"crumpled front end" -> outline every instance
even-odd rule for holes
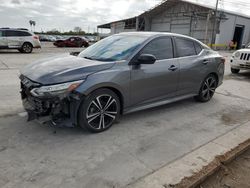
[[[28,121],[34,120],[35,119],[39,119],[43,121],[43,122],[47,122],[52,121],[56,123],[59,123],[66,120],[70,120],[71,124],[72,125],[76,124],[76,119],[75,121],[76,114],[71,114],[73,113],[77,110],[71,109],[76,107],[76,106],[71,104],[75,103],[75,99],[71,97],[66,95],[62,95],[50,97],[37,97],[32,95],[31,90],[37,87],[41,87],[41,84],[34,82],[23,76],[20,76],[21,82],[21,97],[24,109],[27,111],[28,115]]]

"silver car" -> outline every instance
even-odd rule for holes
[[[20,52],[25,53],[31,53],[34,47],[35,48],[41,48],[41,43],[40,45],[39,37],[30,32],[26,29],[19,28],[15,29],[7,28],[0,28],[0,49],[16,49]]]
[[[54,125],[66,120],[75,126],[78,125],[92,132],[100,132],[108,129],[118,119],[120,115],[173,102],[187,98],[192,97],[201,102],[208,102],[213,96],[217,87],[222,84],[225,59],[216,52],[197,40],[186,36],[169,33],[137,32],[123,33],[111,36],[100,41],[81,52],[78,56],[73,56],[69,55],[42,60],[27,66],[21,71],[21,91],[24,107],[27,111],[29,115],[29,120],[46,116]]]

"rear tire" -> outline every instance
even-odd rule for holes
[[[237,69],[231,68],[231,72],[234,74],[238,74],[240,71],[240,69]]]
[[[32,44],[25,42],[27,43],[24,43],[21,49],[22,53],[31,53],[33,51],[33,47]]]
[[[86,129],[91,132],[96,133],[102,132],[108,129],[119,119],[120,113],[120,101],[118,96],[112,91],[108,89],[98,89],[87,96],[82,103],[79,110],[78,117],[78,122],[81,127]]]
[[[218,82],[216,77],[212,74],[211,74],[207,76],[203,82],[199,92],[199,95],[195,97],[196,100],[200,102],[207,102],[211,100],[213,96],[218,85]]]

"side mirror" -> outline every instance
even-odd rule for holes
[[[137,64],[154,64],[156,61],[156,57],[154,55],[148,54],[141,54],[138,58],[137,60]]]
[[[244,44],[243,43],[241,47],[242,49],[246,48],[246,45]]]

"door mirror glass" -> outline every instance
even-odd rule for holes
[[[154,64],[156,61],[156,57],[154,55],[148,54],[141,54],[138,58],[137,60],[137,64]]]

